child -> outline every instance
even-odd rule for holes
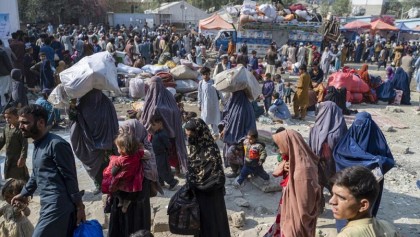
[[[265,113],[268,113],[269,108],[271,104],[272,99],[272,95],[274,91],[274,87],[275,87],[274,83],[271,79],[271,74],[269,73],[267,73],[265,79],[263,83],[262,90],[262,94],[264,98],[264,103]]]
[[[21,70],[19,69],[14,69],[11,71],[12,85],[12,90],[11,97],[8,104],[5,108],[6,109],[9,107],[15,107],[19,109],[27,105],[28,105],[27,90],[24,84]]]
[[[27,203],[16,201],[12,204],[11,202],[12,198],[20,193],[25,185],[24,181],[11,178],[7,180],[2,189],[2,197],[7,203],[6,205],[0,208],[0,216],[3,216],[4,219],[2,223],[0,223],[0,231],[4,236],[13,237],[21,237],[32,236],[34,231],[34,227],[27,217],[30,215],[30,210]]]
[[[150,122],[151,124],[151,128],[153,132],[152,144],[155,155],[158,172],[160,184],[163,186],[165,182],[169,184],[169,190],[174,190],[180,180],[175,179],[172,173],[171,174],[171,169],[169,163],[169,151],[171,144],[168,136],[163,126],[163,118],[159,115],[153,115]]]
[[[46,88],[42,90],[42,97],[39,97],[35,102],[35,104],[39,105],[45,108],[48,114],[47,126],[51,126],[53,130],[54,129],[60,129],[59,123],[61,122],[61,117],[60,110],[54,108],[52,104],[48,101],[48,98],[52,91],[51,89]]]
[[[47,58],[46,54],[44,52],[40,52],[39,55],[41,61],[31,67],[30,70],[32,72],[40,77],[40,83],[41,89],[45,89],[47,88],[52,90],[54,87],[54,73],[52,68],[51,63]]]
[[[291,87],[291,83],[289,82],[288,81],[285,85],[284,91],[285,103],[290,104],[291,102],[291,94],[294,93],[293,89]]]
[[[59,61],[58,65],[54,74],[54,78],[55,86],[59,85],[61,82],[59,75],[62,71],[64,71],[67,67],[66,63],[62,60],[60,61]]]
[[[243,142],[245,158],[245,163],[241,170],[239,177],[235,180],[233,185],[236,187],[240,187],[249,174],[257,175],[266,181],[269,180],[269,176],[263,168],[263,164],[267,156],[265,149],[265,144],[259,141],[258,140],[258,132],[255,130],[249,130],[247,137]]]
[[[239,167],[237,169],[238,171],[241,170],[244,163],[244,148],[243,143],[240,143],[236,144],[230,145],[226,153],[226,157],[229,162],[230,166],[231,165]]]
[[[291,115],[287,106],[279,96],[279,93],[275,92],[273,95],[273,99],[274,101],[272,105],[270,106],[269,111],[269,115],[272,120],[275,121],[283,122],[282,120],[288,121],[289,124],[290,122]]]
[[[140,146],[136,138],[130,134],[123,133],[118,135],[115,141],[118,150],[119,156],[111,156],[109,165],[104,171],[104,176],[102,184],[103,193],[115,193],[118,199],[118,207],[122,207],[122,212],[126,213],[131,201],[135,201],[139,193],[142,189],[142,184],[144,176],[143,171],[143,166],[141,159],[149,159],[151,154]]]
[[[284,89],[284,80],[282,79],[280,74],[276,74],[274,78],[275,80],[278,84],[278,90],[279,98],[283,99]]]
[[[28,147],[28,143],[27,138],[24,138],[19,128],[18,113],[17,109],[13,107],[6,109],[4,114],[7,124],[4,129],[2,136],[0,140],[0,150],[6,145],[6,158],[4,168],[4,173],[5,179],[12,178],[21,180],[28,181],[29,177],[28,170],[26,166],[26,162]]]

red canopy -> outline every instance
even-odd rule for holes
[[[399,29],[397,28],[396,27],[386,23],[380,20],[376,20],[378,21],[371,22],[371,29],[374,30],[381,30],[396,31]]]
[[[357,20],[346,24],[346,25],[343,26],[344,29],[350,30],[355,29],[353,30],[360,29],[368,29],[372,26],[367,22]]]
[[[229,29],[233,29],[233,25],[225,21],[220,15],[216,14],[213,15],[205,19],[199,21],[199,28],[202,30],[214,30]]]

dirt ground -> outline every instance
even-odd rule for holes
[[[420,190],[416,185],[416,181],[420,179],[420,149],[418,135],[420,128],[420,113],[414,110],[418,104],[419,93],[411,92],[412,106],[405,106],[389,107],[386,103],[352,105],[351,109],[370,112],[375,120],[382,129],[396,161],[396,166],[385,175],[385,185],[378,217],[394,224],[403,236],[411,237],[420,236]],[[259,180],[246,181],[245,186],[239,189],[233,188],[232,183],[233,179],[227,179],[225,200],[229,215],[233,213],[243,211],[245,215],[245,225],[240,228],[234,227],[230,221],[232,236],[242,236],[246,237],[263,236],[275,219],[281,192],[274,192],[266,193],[260,190]],[[76,159],[80,189],[86,189],[84,199],[88,219],[97,219],[107,227],[107,218],[103,214],[101,195],[92,195],[94,186],[80,161]],[[328,201],[330,197],[327,192],[323,192],[327,201],[325,212],[319,218],[317,224],[317,236],[336,236],[334,221]],[[176,192],[165,189],[165,194],[151,199],[153,214],[152,218],[156,223],[161,219],[165,220],[167,207],[170,197]],[[309,130],[314,123],[315,117],[308,117],[305,121],[299,122],[295,125],[287,126],[288,129],[293,129],[301,133],[306,140],[308,138]],[[39,216],[39,196],[36,194],[30,204],[31,214],[29,218],[33,224],[36,224]],[[267,149],[269,156],[263,167],[270,173],[274,170],[276,162],[276,155],[269,143]],[[130,107],[129,103],[125,104],[119,103],[115,105],[121,121]],[[258,129],[262,130],[264,134],[268,134],[277,128],[279,124],[274,125],[262,124],[258,122]],[[169,233],[165,226],[159,230],[155,225],[155,236],[176,236]],[[185,102],[186,110],[198,112],[195,102]],[[31,158],[33,147],[30,143],[27,165],[31,170],[32,164]],[[65,129],[56,133],[69,140],[69,130]],[[384,76],[384,69],[378,71],[370,70],[372,74]],[[0,152],[0,163],[3,168],[4,156],[4,151]],[[271,185],[279,186],[279,179],[271,179]],[[348,121],[348,127],[352,123],[349,116]],[[180,185],[186,181],[182,178]],[[217,141],[221,148],[222,143]],[[231,172],[227,168],[226,173]],[[243,204],[244,199],[247,205]],[[394,129],[389,129],[390,125]],[[108,233],[105,228],[104,233]]]

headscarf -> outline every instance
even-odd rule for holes
[[[401,100],[401,104],[407,105],[411,105],[410,99],[411,101],[410,92],[409,77],[407,73],[403,70],[404,69],[400,67],[396,70],[393,81],[392,80],[394,89],[400,90],[404,91],[403,92]]]
[[[182,130],[181,113],[178,107],[175,99],[171,92],[167,90],[164,86],[162,81],[160,77],[154,76],[149,80],[150,82],[149,89],[146,95],[145,100],[143,111],[140,118],[140,121],[148,131],[151,127],[150,120],[154,115],[160,115],[163,119],[163,123],[165,130],[168,134],[169,138],[175,139],[177,154],[178,152],[178,159],[184,171],[187,167],[186,160],[187,155],[184,137],[184,134]]]
[[[350,111],[347,109],[346,104],[346,98],[347,90],[345,87],[338,89],[332,86],[328,86],[327,89],[326,87],[327,93],[324,99],[324,101],[331,101],[335,103],[338,107],[342,109],[342,113],[346,115],[350,114]]]
[[[188,171],[187,178],[188,182],[191,186],[201,190],[202,191],[209,191],[224,187],[225,182],[225,178],[223,170],[221,157],[219,149],[212,136],[207,124],[201,118],[191,118],[185,125],[185,129],[194,132],[194,134],[191,138],[195,141],[190,143],[190,154],[188,158]]]
[[[221,122],[224,126],[224,133],[223,142],[233,144],[231,143],[236,143],[242,138],[247,135],[247,132],[252,129],[256,129],[256,121],[254,111],[251,103],[248,99],[244,91],[239,91],[233,92],[231,97],[228,103],[227,103],[225,111],[228,111]]]
[[[119,129],[120,133],[125,133],[132,134],[138,141],[144,145],[144,149],[148,150],[151,154],[151,158],[147,160],[143,160],[144,170],[144,177],[152,181],[158,181],[158,174],[155,157],[154,155],[153,148],[151,143],[148,139],[148,134],[144,126],[138,120],[134,119],[130,119],[125,121],[121,124]]]
[[[391,66],[388,66],[386,70],[387,79],[390,81],[392,81],[394,77],[394,71]]]
[[[393,157],[383,134],[377,125],[372,119],[370,114],[366,112],[361,112],[356,115],[355,120],[345,136],[341,140],[334,149],[333,154],[336,164],[337,171],[353,166],[360,165],[372,169],[377,167],[381,168],[383,174],[389,171],[395,164]]]
[[[369,85],[370,88],[370,81],[368,71],[368,64],[363,64],[360,70],[357,71],[357,73],[363,81]]]
[[[81,98],[79,100],[77,107],[77,117],[71,128],[71,142],[73,150],[76,155],[83,163],[88,173],[92,178],[97,176],[98,172],[102,172],[101,168],[105,157],[105,152],[112,149],[114,145],[114,140],[118,133],[118,120],[115,108],[110,99],[103,94],[101,90],[93,89]]]
[[[320,104],[314,127],[312,127],[309,136],[309,145],[314,153],[319,156],[321,155],[323,142],[327,142],[332,151],[339,140],[343,137],[347,131],[346,123],[341,110],[334,102],[327,101],[320,103]]]
[[[293,130],[287,129],[279,133],[273,135],[273,139],[283,154],[286,154],[289,158],[289,180],[287,185],[283,192],[282,198],[280,227],[281,231],[284,236],[293,236],[306,237],[315,236],[317,217],[319,212],[318,208],[318,204],[321,198],[321,189],[318,183],[318,166],[319,158],[315,155],[299,133]]]

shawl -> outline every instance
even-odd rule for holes
[[[347,128],[345,120],[343,116],[342,111],[335,103],[330,101],[320,103],[319,110],[316,119],[314,127],[311,128],[309,136],[309,145],[314,153],[319,156],[321,156],[323,143],[327,142],[331,150],[332,151],[340,140],[347,132]]]
[[[353,123],[346,134],[336,146],[333,152],[333,156],[336,163],[337,172],[348,167],[359,165],[372,169],[379,167],[381,168],[383,174],[389,171],[395,164],[393,157],[383,134],[377,125],[372,119],[370,114],[366,112],[361,112],[357,114]]]
[[[98,172],[102,172],[101,167],[104,160],[106,150],[111,150],[114,146],[114,140],[118,133],[118,120],[115,108],[111,100],[107,97],[99,90],[93,89],[81,98],[79,100],[77,107],[77,114],[75,122],[72,124],[70,137],[73,150],[79,160],[81,160],[85,167],[88,173],[92,177],[96,177]]]
[[[403,94],[401,100],[401,104],[407,105],[411,105],[410,99],[411,101],[410,92],[410,87],[409,83],[410,79],[408,75],[403,69],[403,68],[400,67],[396,70],[393,81],[392,80],[394,89],[403,91]]]
[[[369,86],[370,88],[370,81],[368,71],[368,64],[363,64],[360,70],[357,71],[357,73],[364,82],[366,82]]]
[[[390,81],[392,81],[394,77],[394,71],[391,66],[388,66],[386,69],[387,80],[388,79]]]
[[[342,109],[342,113],[346,115],[349,115],[350,113],[346,106],[346,98],[347,90],[345,87],[338,89],[332,86],[328,86],[326,89],[327,91],[324,101],[331,101],[335,103],[338,107]]]
[[[231,144],[236,143],[245,136],[250,129],[256,129],[256,121],[255,117],[254,110],[251,103],[248,99],[244,90],[240,91],[233,92],[231,97],[229,101],[226,106],[226,114],[221,122],[222,125],[224,125],[224,133],[223,142]]]
[[[129,133],[134,135],[138,140],[138,142],[143,144],[144,149],[148,150],[151,154],[151,159],[143,160],[144,174],[145,178],[155,182],[158,181],[158,174],[155,157],[153,150],[152,144],[148,139],[148,134],[144,126],[138,120],[134,119],[130,119],[123,122],[120,126],[120,133]]]
[[[142,115],[141,113],[140,121],[148,131],[151,127],[150,120],[154,115],[160,115],[163,119],[164,128],[168,134],[169,138],[175,139],[176,149],[178,155],[178,159],[183,170],[186,170],[186,159],[187,155],[185,143],[184,134],[182,130],[181,113],[178,107],[175,99],[171,92],[166,89],[160,77],[155,76],[150,79],[150,84],[149,89],[146,95]]]
[[[195,144],[190,144],[190,154],[188,158],[188,169],[187,180],[190,185],[202,191],[211,191],[223,187],[225,183],[225,179],[220,152],[218,147],[213,138],[207,124],[201,118],[193,118],[188,121],[185,126],[185,129],[194,132],[193,139],[197,139]]]
[[[280,227],[283,235],[288,236],[311,237],[315,235],[318,212],[318,204],[321,198],[321,189],[318,183],[318,166],[319,158],[315,155],[299,133],[293,130],[286,129],[286,130],[273,135],[273,139],[283,154],[289,156],[289,180],[287,185],[283,192],[282,198]]]

